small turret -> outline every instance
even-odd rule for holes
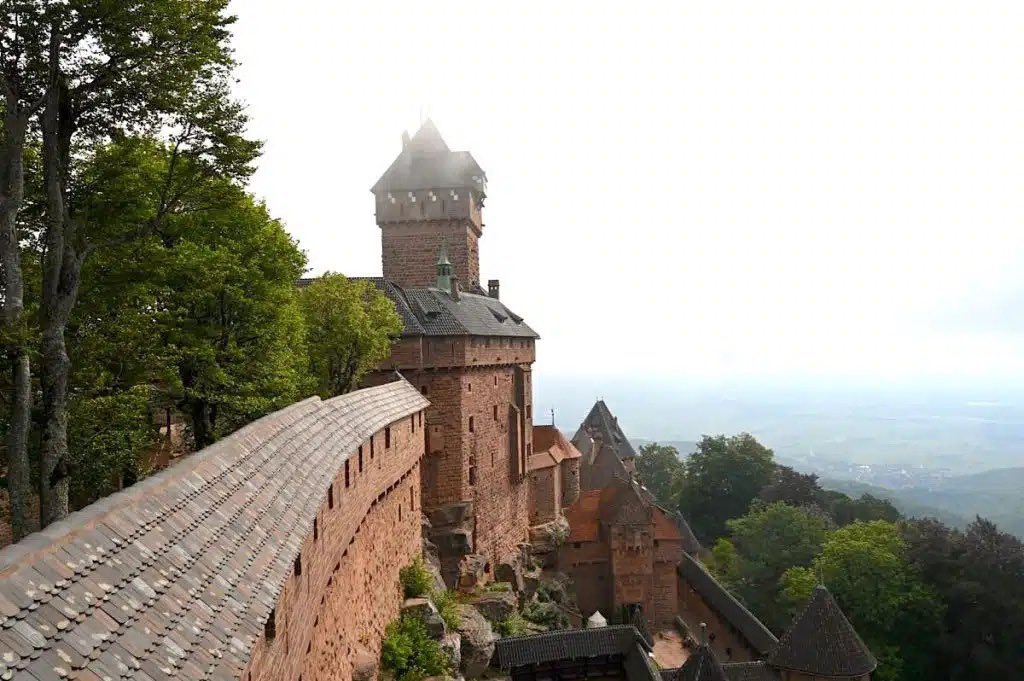
[[[447,244],[443,242],[436,266],[437,278],[436,288],[443,291],[451,292],[453,268],[447,253]]]

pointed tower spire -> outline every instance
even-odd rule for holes
[[[804,610],[798,614],[766,659],[768,666],[813,677],[861,678],[873,672],[877,666],[877,662],[825,586],[819,585],[814,590]]]
[[[714,655],[705,637],[706,633],[702,624],[701,642],[694,652],[689,656],[684,664],[680,667],[676,677],[677,681],[729,681],[727,676],[721,664]]]
[[[436,267],[437,277],[436,288],[443,291],[451,291],[452,266],[448,256],[446,240],[443,239]]]

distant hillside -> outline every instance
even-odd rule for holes
[[[690,454],[694,452],[697,446],[696,441],[662,440],[654,440],[638,438],[632,438],[631,442],[638,451],[641,446],[655,442],[661,445],[674,447],[679,453],[681,458],[684,459]]]
[[[824,487],[850,494],[867,493],[888,499],[906,515],[913,517],[935,517],[951,525],[962,527],[979,515],[993,521],[1003,530],[1024,538],[1024,468],[1005,468],[943,479],[928,488],[918,487],[890,489],[853,481],[829,479],[821,481]]]

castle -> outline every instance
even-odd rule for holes
[[[215,444],[0,551],[0,679],[221,679],[315,681],[362,679],[379,655],[384,631],[403,606],[398,571],[428,548],[437,550],[447,586],[470,589],[522,566],[533,530],[569,521],[568,535],[557,549],[556,564],[575,580],[578,606],[595,623],[599,613],[622,624],[500,640],[492,664],[517,679],[581,678],[707,681],[819,681],[869,678],[876,663],[827,591],[819,588],[789,629],[778,639],[702,567],[699,545],[683,518],[659,505],[635,479],[635,453],[607,406],[599,401],[571,441],[551,426],[533,426],[532,368],[538,334],[501,302],[498,280],[480,284],[479,257],[487,176],[468,152],[452,152],[429,120],[411,139],[372,189],[381,236],[383,276],[370,280],[395,303],[404,326],[389,359],[367,378],[366,388],[328,400],[309,399],[257,420]],[[675,625],[689,636],[692,653],[679,669],[657,670],[650,657],[650,630]]]

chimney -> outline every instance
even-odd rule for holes
[[[408,131],[403,131],[402,136],[402,150],[404,151],[408,148],[410,141],[410,136]]]
[[[460,295],[461,291],[458,277],[454,274],[450,276],[451,288],[451,292],[450,290],[452,300],[456,301],[460,301]]]
[[[707,645],[708,643],[707,624],[701,621],[700,626],[700,645]]]
[[[488,296],[495,299],[499,299],[499,293],[500,283],[498,279],[489,279],[488,282]]]

